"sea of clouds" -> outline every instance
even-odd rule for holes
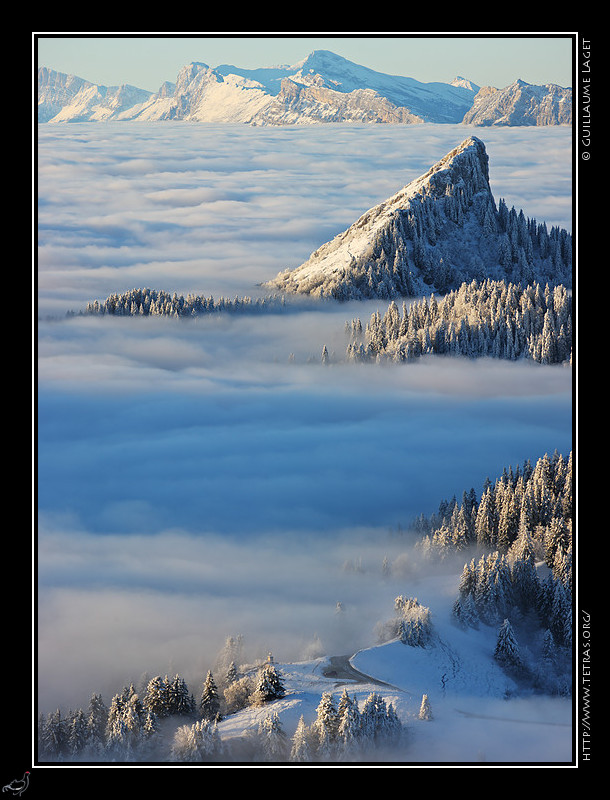
[[[346,602],[360,622],[340,644],[343,651],[368,643],[378,614],[386,616],[394,598],[342,567],[363,558],[376,570],[387,551],[396,556],[413,516],[434,511],[440,501],[496,478],[504,467],[571,448],[571,370],[524,363],[427,359],[408,365],[347,365],[338,363],[345,350],[344,322],[359,315],[364,323],[379,303],[348,304],[321,311],[304,308],[278,314],[191,319],[64,317],[92,300],[137,287],[226,297],[266,294],[258,285],[285,268],[298,266],[319,246],[350,225],[360,214],[421,174],[471,133],[486,142],[493,194],[540,221],[572,229],[571,129],[558,128],[487,130],[453,126],[368,126],[330,125],[279,128],[133,123],[38,126],[38,396],[37,401],[38,687],[41,710],[85,704],[93,691],[113,692],[140,675],[180,671],[199,681],[228,635],[237,635],[281,659],[303,658],[315,637],[332,636],[336,602]],[[318,361],[324,344],[338,359],[328,367]]]

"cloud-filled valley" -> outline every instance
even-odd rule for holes
[[[286,659],[302,656],[315,637],[332,633],[345,648],[362,646],[394,595],[365,574],[356,578],[341,568],[352,557],[377,565],[389,549],[396,555],[411,543],[394,535],[418,514],[434,512],[439,501],[495,478],[506,466],[571,448],[571,371],[561,366],[431,357],[406,365],[319,363],[322,345],[342,356],[346,345],[344,322],[358,315],[364,324],[381,302],[352,303],[317,310],[297,305],[281,313],[208,316],[195,319],[63,317],[92,300],[139,286],[225,297],[266,294],[257,286],[284,268],[296,266],[367,209],[419,175],[471,132],[463,126],[316,126],[287,129],[133,124],[39,127],[38,396],[39,691],[42,709],[87,702],[91,691],[115,691],[145,671],[203,674],[227,635],[238,634]],[[548,224],[571,228],[571,130],[564,128],[484,130],[494,196]],[[341,599],[361,621],[338,634],[332,608]]]

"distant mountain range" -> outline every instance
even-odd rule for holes
[[[336,122],[414,124],[425,123],[463,123],[471,125],[569,125],[572,121],[572,90],[555,85],[536,86],[517,80],[507,88],[480,87],[459,76],[450,83],[435,82],[425,83],[411,78],[384,74],[356,64],[328,51],[318,49],[296,65],[253,69],[224,65],[212,68],[203,63],[193,62],[181,68],[175,83],[165,82],[156,93],[128,85],[106,87],[44,67],[38,69],[38,122],[133,121],[179,120],[192,122],[241,123],[253,125],[279,125]]]
[[[391,197],[364,213],[348,229],[317,249],[303,265],[282,272],[267,284],[268,288],[284,292],[343,300],[428,295],[432,292],[443,294],[473,280],[507,280],[525,285],[535,282],[571,286],[572,242],[569,232],[554,227],[548,230],[545,223],[527,218],[522,211],[509,210],[503,200],[496,204],[489,185],[488,157],[483,141],[471,135],[421,176],[414,180]]]

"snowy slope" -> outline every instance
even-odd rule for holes
[[[94,84],[76,76],[64,74],[42,67],[38,71],[38,122],[52,122],[103,121],[120,118],[130,110],[149,100],[152,93],[127,84],[111,87]]]
[[[483,625],[477,630],[462,631],[451,622],[451,605],[457,591],[458,577],[428,578],[418,586],[424,604],[428,594],[436,600],[431,609],[435,636],[429,648],[413,647],[396,640],[362,649],[349,659],[349,664],[364,675],[359,681],[348,677],[328,657],[300,663],[275,665],[286,687],[286,696],[260,708],[250,708],[229,717],[220,723],[219,731],[223,739],[238,737],[248,731],[256,732],[260,723],[271,713],[277,712],[286,736],[292,737],[302,714],[306,725],[314,721],[322,693],[332,691],[337,703],[344,689],[362,706],[372,692],[380,693],[388,704],[392,703],[404,727],[405,734],[398,750],[386,756],[385,761],[418,763],[477,762],[552,762],[571,761],[571,701],[545,698],[529,699],[517,696],[515,684],[492,659],[498,630]],[[423,694],[429,697],[433,719],[420,721],[419,712]]]

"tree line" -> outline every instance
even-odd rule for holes
[[[43,762],[179,762],[290,761],[294,762],[357,761],[373,750],[395,746],[402,738],[403,728],[392,704],[373,691],[361,705],[344,690],[338,701],[331,692],[323,692],[313,720],[308,726],[302,715],[293,735],[287,734],[276,711],[265,712],[266,705],[286,695],[281,673],[271,661],[259,667],[253,674],[239,674],[232,661],[226,676],[218,683],[210,669],[204,681],[199,702],[195,701],[182,677],[154,676],[140,695],[132,684],[113,697],[107,708],[100,694],[93,694],[87,709],[79,709],[64,716],[59,709],[39,719],[38,730],[39,759]],[[262,711],[260,723],[236,738],[223,740],[219,733],[218,725],[225,715],[244,707]],[[244,685],[250,687],[244,696]]]
[[[274,295],[258,298],[246,296],[230,299],[223,296],[217,298],[190,293],[186,295],[148,288],[135,288],[121,293],[112,293],[104,301],[94,300],[87,303],[82,315],[141,316],[158,316],[178,318],[187,318],[216,313],[252,313],[280,311],[286,307],[286,301],[282,296]]]
[[[572,297],[563,284],[550,289],[548,283],[544,288],[539,284],[523,286],[504,281],[464,282],[459,288],[438,299],[433,294],[409,305],[404,300],[400,311],[395,301],[391,301],[385,313],[374,312],[364,330],[360,318],[355,318],[345,326],[350,339],[346,353],[348,361],[392,360],[400,362],[412,360],[427,354],[462,356],[470,358],[489,357],[513,360],[523,358],[546,364],[570,362],[572,354]]]

